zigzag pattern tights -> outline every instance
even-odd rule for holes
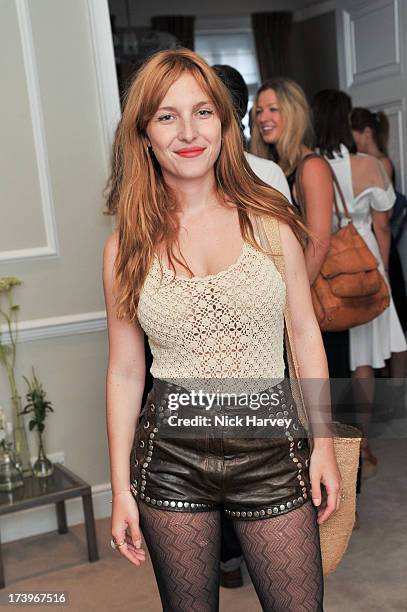
[[[323,581],[318,528],[314,506],[309,501],[299,508],[283,515],[256,521],[235,521],[234,525],[254,587],[264,612],[323,612]],[[164,612],[217,612],[219,603],[220,519],[220,511],[190,513],[163,511],[140,502],[139,506],[141,527],[152,561]]]

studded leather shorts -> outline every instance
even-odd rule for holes
[[[175,413],[169,410],[162,388],[163,384],[168,392],[182,389],[170,383],[156,380],[141,412],[130,459],[131,491],[136,500],[164,510],[183,512],[195,512],[223,510],[226,516],[238,520],[256,520],[286,513],[302,505],[310,498],[309,463],[310,452],[308,440],[300,424],[295,403],[287,380],[270,390],[279,394],[278,407],[268,406],[257,410],[254,419],[251,412],[247,429],[236,427],[236,422],[245,422],[245,414],[240,406],[217,406],[215,414],[202,414],[202,408],[181,406]],[[172,436],[168,421],[175,422],[186,413],[191,421],[195,416],[197,427],[181,430]],[[279,434],[274,435],[278,421],[280,425]],[[212,419],[211,423],[202,421],[203,416]]]

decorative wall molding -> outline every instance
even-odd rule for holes
[[[87,0],[88,10],[96,78],[98,90],[100,111],[100,124],[104,139],[104,154],[106,171],[109,173],[111,151],[116,128],[121,116],[121,110],[112,35],[110,20],[108,0]]]
[[[51,317],[40,319],[19,322],[18,327],[18,335],[17,342],[22,343],[30,341],[42,340],[57,337],[104,331],[106,330],[106,315],[105,311],[97,311],[93,312]],[[9,343],[10,339],[5,325],[0,327],[3,342]]]
[[[343,43],[345,78],[345,87],[349,88],[352,86],[354,78],[354,60],[355,52],[353,47],[354,41],[354,37],[352,33],[352,23],[350,13],[343,9],[342,14],[342,21]],[[338,39],[338,44],[340,44],[339,37]]]
[[[342,10],[342,20],[344,41],[346,86],[347,88],[390,76],[400,72],[400,35],[399,0],[377,0],[367,2],[354,9]],[[361,65],[362,61],[358,62],[358,42],[363,21],[375,17],[381,24],[389,22],[383,11],[391,11],[390,15],[393,28],[391,35],[381,40],[379,45],[373,37],[370,44],[383,54],[383,59],[375,62],[373,57],[369,57],[372,61],[371,65]],[[366,41],[362,40],[359,49],[366,49]],[[387,50],[390,54],[386,59],[385,55],[386,51],[385,44],[389,44]]]
[[[50,173],[46,141],[38,75],[30,14],[27,0],[15,0],[18,24],[20,33],[23,59],[33,132],[33,136],[36,155],[42,209],[46,238],[46,245],[44,246],[4,251],[0,251],[0,262],[21,261],[43,258],[50,258],[59,256],[59,248],[58,243]]]

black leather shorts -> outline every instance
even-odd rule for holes
[[[182,389],[178,386],[155,380],[154,385],[141,412],[132,450],[130,465],[131,490],[136,500],[164,510],[183,512],[198,512],[222,509],[227,517],[240,520],[256,520],[287,513],[305,503],[310,497],[310,486],[308,469],[310,454],[308,440],[299,422],[296,406],[287,380],[268,391],[279,393],[280,402],[277,408],[269,406],[256,410],[256,425],[236,428],[236,416],[244,420],[245,412],[241,406],[218,406],[210,426],[200,424],[194,429],[177,430],[177,436],[171,436],[168,420],[170,416],[175,420],[186,415],[190,418],[203,415],[202,408],[181,406],[175,413],[169,410],[162,389],[164,385],[168,392]],[[285,425],[280,428],[278,435],[272,435],[270,425],[274,419],[286,419]],[[215,415],[216,422],[222,424],[214,426]],[[269,423],[264,425],[265,419],[269,419]]]

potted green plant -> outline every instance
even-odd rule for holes
[[[31,474],[31,464],[26,431],[23,417],[21,415],[21,398],[19,395],[15,375],[18,329],[18,321],[19,305],[14,303],[13,296],[13,289],[22,284],[22,281],[15,277],[0,277],[0,323],[4,322],[6,334],[2,335],[2,331],[0,327],[0,362],[5,369],[8,379],[14,415],[14,436],[15,456],[16,464],[25,476]]]
[[[50,476],[53,472],[53,464],[46,456],[44,447],[43,434],[45,427],[45,422],[48,412],[54,412],[50,401],[46,400],[46,393],[36,376],[32,367],[32,378],[30,382],[24,375],[23,377],[28,386],[28,390],[26,396],[28,402],[20,414],[31,415],[31,419],[28,424],[30,431],[37,429],[39,440],[39,446],[38,457],[33,466],[34,475],[38,477],[45,477]]]

